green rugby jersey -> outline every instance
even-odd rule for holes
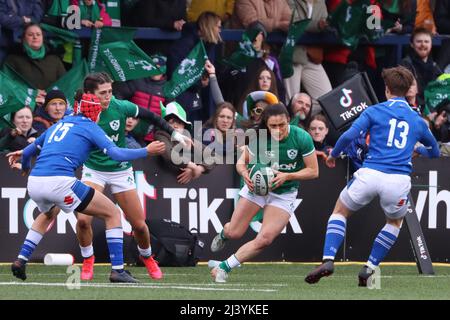
[[[270,138],[267,141],[267,149],[260,145],[259,135],[257,139],[258,143],[250,142],[248,148],[253,157],[257,155],[256,163],[266,164],[272,168],[281,172],[291,173],[299,171],[305,167],[303,157],[310,155],[315,151],[313,140],[311,136],[304,130],[296,126],[289,125],[289,133],[287,137],[278,142]],[[300,184],[298,180],[288,180],[272,192],[279,194],[292,192],[297,190]],[[249,170],[252,166],[251,162],[255,163],[255,159],[251,159],[250,163],[248,166]],[[258,154],[257,150],[260,150]],[[278,143],[278,148],[276,147]]]
[[[98,124],[104,131],[109,138],[119,147],[126,148],[125,131],[126,121],[127,117],[137,117],[140,108],[134,103],[124,100],[118,100],[113,96],[107,109],[101,112]],[[97,149],[97,150],[91,152],[88,160],[84,163],[88,168],[99,171],[108,172],[114,172],[126,170],[131,167],[131,163],[127,161],[123,162],[120,162],[113,160],[105,154],[104,154],[102,150]]]

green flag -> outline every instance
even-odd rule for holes
[[[57,89],[62,91],[66,95],[68,102],[68,108],[73,109],[74,98],[75,94],[78,89],[82,88],[84,79],[88,73],[88,68],[86,60],[83,59],[81,63],[73,67],[63,76],[48,88],[47,87],[47,92],[51,90]]]
[[[37,91],[27,87],[22,84],[17,82],[9,77],[4,73],[0,71],[0,117],[3,117],[22,108],[27,105],[34,107],[35,103],[35,99]]]
[[[366,38],[370,41],[374,41],[382,36],[382,29],[373,28],[369,29],[367,22],[371,17],[372,13],[367,11],[368,7],[371,5],[370,0],[355,0],[350,4],[346,1],[342,1],[333,12],[330,13],[328,19],[330,25],[336,29],[343,44],[351,49],[355,49],[358,45],[361,38]]]
[[[161,74],[163,73],[152,63],[152,59],[132,41],[127,42],[121,41],[117,41],[99,45],[99,53],[109,72],[115,81],[124,81],[148,77]]]
[[[200,79],[204,70],[205,63],[208,58],[207,54],[202,41],[200,41],[191,51],[188,56],[184,59],[173,73],[171,80],[166,83],[163,88],[164,96],[171,99],[175,98],[194,84]]]
[[[67,14],[67,8],[68,8],[70,4],[70,0],[53,0],[51,6],[47,12],[48,15],[55,16],[66,16]]]
[[[235,69],[240,70],[244,69],[253,59],[262,57],[262,52],[257,52],[254,48],[251,40],[247,34],[243,32],[242,39],[239,43],[238,49],[227,59],[223,59],[222,62],[223,63],[230,66]]]
[[[293,55],[295,46],[298,39],[302,36],[305,31],[311,20],[307,19],[301,20],[293,23],[293,19],[294,13],[293,14],[286,39],[279,56],[280,70],[283,78],[290,78],[293,74]]]
[[[42,28],[42,29],[50,33],[55,37],[65,42],[75,43],[80,40],[79,39],[79,35],[77,33],[64,29],[56,27],[43,23],[39,24]]]
[[[102,27],[104,28],[95,29],[95,27],[92,31],[91,41],[88,62],[89,72],[98,72],[107,70],[105,63],[99,57],[99,49],[100,45],[105,44],[111,42],[119,42],[117,41],[129,42],[133,40],[135,33],[137,29],[135,28]]]
[[[42,29],[54,35],[48,41],[50,46],[54,48],[62,47],[65,51],[63,61],[75,65],[81,62],[82,58],[82,51],[80,39],[78,34],[74,32],[65,29],[59,28],[46,24],[42,23],[41,25]]]
[[[33,111],[35,107],[35,101],[38,91],[38,90],[29,85],[27,81],[19,74],[12,68],[8,65],[4,64],[2,69],[3,75],[8,80],[3,80],[9,83],[12,90],[14,96],[22,107],[26,105],[30,106]],[[7,90],[7,88],[2,88],[1,90]]]
[[[446,99],[450,99],[450,78],[442,78],[442,80],[438,80],[430,82],[426,87],[424,91],[425,103],[426,107],[431,111],[434,111],[435,107],[441,102]]]

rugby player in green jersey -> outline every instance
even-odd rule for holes
[[[295,209],[294,203],[296,199],[300,180],[306,180],[318,178],[318,163],[312,138],[306,131],[298,127],[289,125],[289,114],[284,105],[280,104],[269,105],[264,111],[259,129],[266,129],[267,135],[259,135],[257,143],[250,142],[242,154],[236,166],[237,172],[243,177],[245,184],[239,193],[240,197],[232,216],[230,222],[226,223],[223,230],[212,240],[211,251],[216,252],[223,249],[228,239],[240,239],[246,231],[251,220],[260,209],[264,209],[264,217],[261,229],[256,237],[239,248],[237,252],[212,269],[211,274],[215,282],[226,282],[229,272],[234,268],[258,255],[263,249],[270,245],[286,226]],[[276,174],[273,180],[270,192],[265,196],[256,195],[253,191],[254,187],[250,178],[249,169],[255,163],[266,164],[272,168]],[[263,148],[259,140],[266,137],[267,148]]]

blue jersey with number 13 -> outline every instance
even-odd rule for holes
[[[370,132],[370,136],[369,151],[362,167],[371,168],[385,173],[400,174],[410,174],[412,167],[411,160],[415,145],[418,141],[422,143],[426,146],[435,146],[437,143],[423,119],[409,106],[405,99],[401,98],[396,98],[367,108],[361,115],[351,126],[360,132]]]

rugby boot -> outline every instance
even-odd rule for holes
[[[25,281],[27,277],[26,274],[26,261],[22,259],[19,258],[13,262],[11,266],[11,270],[14,276],[24,281]]]
[[[330,260],[323,262],[322,264],[317,267],[306,276],[305,280],[307,283],[312,284],[316,283],[323,277],[327,277],[333,274],[334,270],[334,261]]]
[[[153,256],[146,258],[140,255],[139,258],[144,264],[150,277],[153,279],[161,279],[163,278],[163,274],[161,270],[158,265],[158,262],[154,260]]]
[[[122,272],[112,269],[111,272],[109,280],[113,283],[139,283],[139,281],[133,277],[129,271],[127,270],[123,270]]]
[[[81,280],[86,280],[88,281],[93,279],[94,273],[94,267],[95,257],[93,254],[91,257],[87,258],[86,257],[83,261],[81,276]]]

